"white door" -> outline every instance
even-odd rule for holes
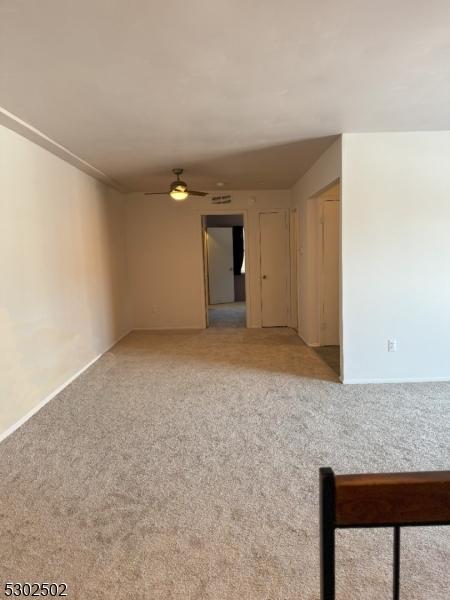
[[[234,290],[233,254],[233,236],[231,227],[210,227],[207,229],[208,251],[208,271],[209,293],[209,304],[215,304],[233,302],[235,301]]]
[[[289,232],[286,212],[268,212],[260,214],[260,250],[261,272],[261,314],[263,327],[288,326],[288,303],[289,299],[288,278],[289,261],[288,256]]]
[[[321,345],[339,345],[339,232],[340,210],[339,201],[326,201],[323,203],[322,222],[322,252],[321,287],[321,324],[320,341]]]

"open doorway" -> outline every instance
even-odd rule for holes
[[[204,254],[204,264],[207,326],[211,328],[246,328],[246,301],[245,244],[244,215],[240,214],[215,214],[203,216]]]
[[[338,183],[323,193],[317,198],[318,224],[318,246],[317,281],[319,312],[319,346],[315,349],[321,358],[340,376],[340,266],[339,262],[340,250],[340,184]]]

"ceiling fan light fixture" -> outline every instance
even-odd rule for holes
[[[168,193],[174,201],[182,201],[186,199],[189,195],[203,197],[209,194],[206,192],[191,190],[193,189],[188,190],[188,187],[186,183],[180,179],[180,175],[183,173],[183,169],[178,168],[171,171],[176,175],[177,179],[170,184]],[[145,195],[156,195],[165,194],[164,192],[145,192]]]
[[[170,193],[171,198],[176,201],[180,201],[184,200],[188,197],[188,193],[186,190],[176,189],[172,189]]]
[[[177,201],[183,201],[188,197],[187,184],[179,179],[179,175],[177,173],[177,181],[172,182],[170,189],[170,194],[171,198]]]

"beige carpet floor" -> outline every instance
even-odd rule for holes
[[[0,580],[5,581],[67,581],[70,599],[205,600],[318,600],[318,467],[328,464],[338,472],[384,471],[449,468],[450,384],[340,386],[335,373],[290,330],[211,329],[199,332],[137,332],[129,335],[0,446]],[[338,534],[338,599],[390,599],[391,532],[387,530],[345,531]],[[447,600],[450,596],[450,528],[407,529],[403,536],[403,600]]]
[[[338,375],[340,375],[340,346],[334,345],[330,346],[325,346],[315,347],[314,350],[325,363]]]
[[[209,327],[216,328],[246,328],[246,306],[245,302],[234,302],[232,303],[227,303],[209,306],[208,315]]]

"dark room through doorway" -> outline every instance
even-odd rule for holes
[[[246,328],[245,242],[244,219],[243,214],[221,214],[203,216],[204,236],[205,276],[205,289],[207,297],[207,322],[209,328]]]

